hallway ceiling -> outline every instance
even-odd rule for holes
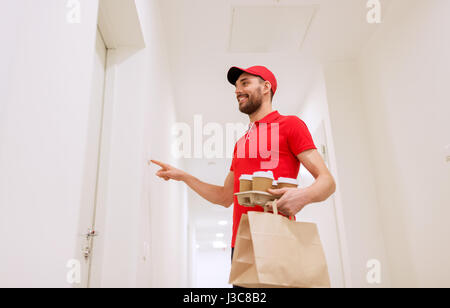
[[[231,22],[230,43],[227,51],[234,53],[261,53],[284,52],[291,52],[300,51],[310,25],[317,7],[314,5],[304,6],[236,6],[232,8],[231,17]],[[267,16],[270,16],[270,22],[267,22]]]
[[[379,26],[367,23],[366,18],[368,11],[366,0],[160,0],[160,4],[173,85],[174,97],[178,121],[192,125],[194,114],[203,115],[203,123],[214,122],[222,124],[234,122],[248,123],[248,117],[239,112],[233,86],[226,80],[226,73],[231,66],[248,67],[254,65],[266,65],[275,75],[278,82],[278,89],[273,101],[273,108],[279,110],[281,114],[298,114],[304,99],[312,83],[312,77],[320,74],[321,65],[329,62],[356,59],[362,48]],[[229,169],[230,160],[214,159],[214,165],[208,164],[208,159],[184,159],[186,169],[202,180],[221,186]],[[218,222],[209,218],[230,217],[231,208],[207,212],[213,206],[199,198],[194,200],[190,192],[191,211],[200,225],[207,229],[209,224],[213,235]],[[381,0],[382,16],[384,16],[390,0]]]

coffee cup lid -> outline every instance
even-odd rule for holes
[[[258,171],[253,173],[253,177],[260,177],[269,178],[273,180],[274,180],[274,177],[272,171]]]
[[[239,178],[239,180],[250,180],[251,182],[252,178],[252,175],[244,174],[242,174]]]
[[[291,184],[298,185],[298,183],[296,179],[290,178],[281,177],[279,178],[278,178],[277,182],[280,183]]]

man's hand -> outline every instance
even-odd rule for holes
[[[283,188],[279,189],[269,189],[268,192],[276,196],[282,196],[277,202],[277,207],[278,211],[287,216],[294,216],[304,208],[307,204],[311,203],[311,198],[308,192],[309,191],[305,189],[293,188]]]
[[[292,216],[298,213],[308,204],[312,203],[325,201],[329,197],[335,192],[336,186],[334,179],[317,150],[313,149],[311,150],[307,150],[297,155],[298,159],[313,176],[315,178],[315,182],[311,186],[304,188],[293,188],[269,189],[269,193],[282,197],[277,201],[278,210],[285,215]]]
[[[192,189],[202,197],[208,201],[215,204],[221,205],[228,208],[233,202],[234,173],[230,171],[225,181],[224,186],[219,186],[205,183],[196,178],[188,173],[164,163],[150,159],[149,164],[151,162],[163,168],[156,172],[156,175],[166,180],[172,179],[178,181],[183,181]]]
[[[149,160],[152,162],[157,165],[163,168],[156,172],[156,175],[162,178],[167,181],[171,179],[178,181],[182,181],[184,177],[187,173],[179,169],[173,167],[167,164],[154,160]]]

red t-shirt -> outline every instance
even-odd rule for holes
[[[306,125],[301,119],[296,116],[286,116],[280,115],[277,111],[273,111],[262,119],[254,123],[246,134],[239,139],[234,148],[233,158],[230,170],[234,172],[234,194],[240,191],[239,177],[243,174],[252,174],[257,171],[266,171],[271,170],[276,181],[279,177],[284,177],[297,179],[300,165],[297,155],[306,150],[312,149],[316,149],[310,133]],[[241,216],[249,211],[263,211],[263,207],[259,206],[251,207],[244,207],[239,204],[235,195],[234,198],[233,223],[232,247],[234,247]]]

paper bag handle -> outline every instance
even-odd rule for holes
[[[277,200],[275,200],[272,202],[272,206],[273,212],[275,215],[278,215],[278,210],[276,202],[277,204]],[[289,220],[293,220],[293,216],[289,216]]]

